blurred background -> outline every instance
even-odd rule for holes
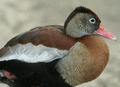
[[[110,53],[110,57],[109,62],[103,73],[95,80],[91,82],[86,83],[79,86],[77,87],[120,87],[120,28],[119,30],[120,24],[120,0],[0,0],[0,48],[4,46],[5,43],[13,37],[32,28],[39,26],[44,25],[58,24],[63,25],[66,18],[69,14],[76,6],[80,6],[81,5],[90,8],[98,14],[102,21],[102,24],[104,24],[107,30],[108,30],[114,33],[115,36],[116,34],[117,40],[115,41],[107,40],[105,39],[109,47]],[[0,84],[0,87],[8,87],[3,84]]]

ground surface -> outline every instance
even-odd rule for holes
[[[76,6],[83,5],[88,7],[92,9],[99,15],[102,20],[102,23],[106,26],[107,30],[111,31],[112,32],[117,36],[118,40],[114,41],[108,40],[106,40],[108,44],[110,51],[110,58],[109,63],[106,68],[104,72],[102,73],[100,77],[93,81],[82,85],[78,87],[120,87],[120,43],[120,28],[119,30],[120,22],[120,0],[0,0],[0,47],[1,47],[11,38],[18,34],[28,30],[34,27],[42,25],[58,24],[62,24],[65,22],[64,21],[68,15]],[[0,87],[7,87],[6,85],[0,84]]]

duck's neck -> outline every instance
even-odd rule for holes
[[[108,59],[108,57],[109,53],[106,45],[103,40],[102,40],[96,36],[87,36],[85,37],[84,37],[79,40],[80,42],[75,44],[70,50],[69,54],[64,58],[57,64],[58,71],[62,76],[70,85],[75,86],[82,83],[95,79],[96,77],[100,75],[100,74],[103,70],[107,63]]]

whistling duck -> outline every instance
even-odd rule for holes
[[[9,41],[0,51],[0,69],[3,76],[14,81],[24,85],[24,87],[33,87],[31,86],[38,87],[72,87],[88,81],[90,81],[94,79],[99,76],[105,67],[108,61],[109,53],[108,47],[107,46],[105,42],[101,39],[100,35],[106,38],[113,39],[115,39],[113,35],[110,33],[106,32],[104,28],[101,24],[101,22],[99,18],[94,12],[89,9],[81,6],[76,8],[75,9],[68,17],[65,22],[64,26],[55,25],[43,26],[35,28],[25,33],[19,35]]]

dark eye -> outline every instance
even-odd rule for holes
[[[96,19],[94,18],[90,18],[89,21],[91,24],[95,24],[96,23]]]

